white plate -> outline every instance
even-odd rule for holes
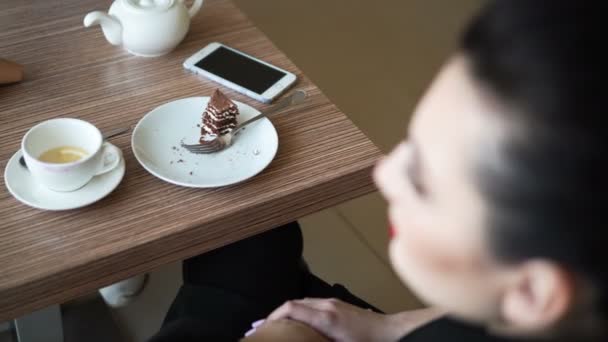
[[[278,147],[278,135],[270,120],[264,118],[245,127],[233,140],[231,146],[219,152],[210,154],[192,154],[180,146],[181,141],[192,144],[197,143],[200,137],[200,126],[203,114],[210,97],[193,97],[173,101],[160,106],[149,112],[139,121],[132,135],[132,147],[136,158],[147,171],[159,178],[173,184],[189,187],[207,188],[225,186],[244,181],[258,174],[270,164],[276,154]],[[257,110],[245,104],[235,101],[239,109],[238,121],[242,122],[258,114]]]
[[[75,209],[89,205],[98,201],[110,194],[120,183],[125,173],[125,163],[123,158],[117,168],[111,171],[95,177],[83,187],[75,191],[69,192],[60,192],[52,191],[36,181],[28,170],[19,164],[19,159],[22,155],[20,150],[11,157],[6,167],[4,175],[5,183],[9,191],[16,199],[25,204],[35,208],[53,211]]]

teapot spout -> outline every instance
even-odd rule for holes
[[[99,24],[102,28],[104,35],[110,44],[115,45],[122,45],[122,26],[120,22],[117,18],[113,16],[100,11],[95,11],[87,14],[84,19],[84,26],[88,27]]]

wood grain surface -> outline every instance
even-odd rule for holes
[[[82,21],[85,14],[95,9],[108,10],[111,1],[86,0],[40,1],[32,0],[5,0],[0,3],[0,56],[25,65],[25,79],[22,83],[0,87],[0,166],[4,169],[10,157],[19,149],[21,138],[30,127],[43,120],[59,117],[75,117],[90,121],[103,131],[125,126],[134,126],[142,116],[160,104],[185,97],[210,95],[218,85],[185,71],[180,63],[210,42],[220,41],[299,75],[298,87],[310,93],[307,102],[270,118],[279,132],[280,147],[276,159],[263,173],[239,185],[209,190],[184,188],[163,182],[145,171],[132,155],[129,134],[111,140],[123,150],[127,166],[125,178],[110,196],[86,208],[61,212],[46,212],[25,206],[10,196],[3,179],[0,188],[0,322],[52,304],[65,302],[127,277],[237,241],[322,209],[373,191],[370,171],[381,152],[286,57],[229,0],[206,0],[200,13],[195,17],[185,40],[170,54],[156,58],[135,57],[105,41],[100,28],[83,28]],[[263,109],[264,105],[224,88],[229,97]]]

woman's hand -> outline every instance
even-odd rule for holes
[[[348,304],[336,299],[304,299],[300,300],[289,301],[274,311],[266,320],[293,319],[307,324],[334,341],[340,342],[355,341],[397,341],[406,334],[440,316],[440,312],[433,309],[416,310],[392,315],[380,314]]]

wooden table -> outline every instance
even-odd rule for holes
[[[52,304],[68,301],[120,280],[242,239],[372,191],[370,171],[381,152],[319,90],[295,65],[228,0],[206,0],[202,10],[193,20],[188,36],[171,54],[156,58],[135,57],[105,41],[100,28],[83,28],[83,15],[92,10],[109,8],[110,1],[88,0],[41,1],[31,0],[5,0],[0,3],[0,56],[25,65],[26,79],[22,84],[0,87],[0,166],[4,169],[8,160],[19,148],[23,134],[37,122],[56,117],[75,117],[90,121],[104,131],[119,127],[135,125],[143,115],[158,105],[180,98],[210,95],[218,85],[183,70],[181,63],[189,56],[210,42],[220,41],[299,75],[298,87],[310,93],[308,102],[271,118],[279,133],[280,146],[276,159],[263,173],[242,184],[210,190],[183,188],[163,182],[145,171],[134,158],[127,135],[111,140],[124,151],[127,168],[122,184],[108,197],[86,208],[61,212],[50,212],[33,209],[20,203],[9,194],[4,183],[0,185],[0,322]],[[223,88],[230,97],[262,109],[264,105]]]

